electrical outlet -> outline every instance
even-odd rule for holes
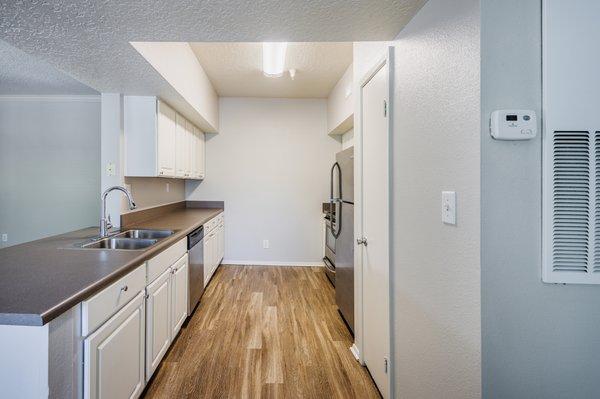
[[[1,236],[1,241],[4,242],[8,242],[8,234],[4,233]]]
[[[269,240],[265,239],[264,241],[263,239],[263,249],[268,249],[269,247]]]

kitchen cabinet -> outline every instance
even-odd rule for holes
[[[213,248],[213,237],[211,233],[205,233],[204,240],[204,286],[206,287],[208,284],[212,275],[212,270],[213,254],[212,256]]]
[[[205,223],[204,227],[205,231],[204,246],[204,264],[205,286],[207,285],[219,265],[223,259],[224,255],[224,216],[222,212],[216,217]]]
[[[189,176],[189,157],[188,146],[189,144],[188,139],[189,139],[187,130],[186,121],[181,115],[177,114],[176,117],[176,176],[181,178],[185,178]]]
[[[176,149],[175,145],[176,129],[176,111],[163,102],[158,100],[157,144],[158,172],[159,176],[166,176],[171,177],[175,176],[175,171]]]
[[[167,351],[171,342],[171,325],[170,321],[171,307],[171,274],[171,270],[167,269],[166,271],[147,287],[146,304],[146,342],[146,375],[148,380],[158,366],[164,355]]]
[[[173,178],[196,179],[204,178],[203,168],[204,162],[204,142],[199,143],[200,132],[198,128],[173,108],[155,96],[124,96],[125,168],[125,177],[168,177]]]
[[[196,144],[196,178],[200,179],[204,179],[205,175],[205,166],[206,162],[205,149],[205,134],[197,128],[196,131],[196,137],[197,135]]]
[[[186,247],[181,247],[179,242],[170,247],[149,261],[149,273],[151,264],[153,270],[161,270],[162,274],[147,286],[146,305],[147,320],[146,325],[146,382],[150,379],[173,341],[176,337],[187,316],[188,280],[188,255],[184,252]],[[173,256],[182,255],[177,261],[172,262]]]
[[[84,398],[89,399],[138,398],[145,387],[144,372],[145,323],[144,300],[144,293],[140,292],[130,302],[92,334],[84,340]]]
[[[184,255],[176,264],[172,266],[171,287],[171,302],[172,306],[171,315],[171,331],[173,339],[175,338],[184,322],[187,317],[188,295],[188,256]]]
[[[327,128],[328,134],[332,136],[341,135],[353,128],[354,122],[354,100],[352,91],[353,79],[353,65],[350,65],[331,91],[327,101]]]

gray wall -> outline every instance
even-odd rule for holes
[[[0,245],[12,245],[97,224],[99,212],[100,162],[100,105],[98,97],[17,97],[0,97],[0,233],[8,233],[8,242]]]
[[[322,203],[329,200],[329,171],[337,151],[341,150],[340,142],[327,135],[326,99],[227,98],[220,98],[220,130],[218,135],[207,134],[206,153],[206,177],[201,183],[190,181],[186,183],[187,200],[225,200],[225,262],[242,262],[270,264],[321,264],[323,254]],[[270,240],[270,249],[264,249],[261,242],[265,239]]]
[[[488,121],[491,110],[505,108],[526,108],[541,113],[541,0],[482,0],[482,118],[481,122],[482,248],[482,363],[483,396],[487,398],[591,398],[600,396],[600,287],[580,285],[550,285],[541,283],[541,134],[535,140],[523,142],[497,142],[489,137]]]
[[[479,0],[429,0],[393,42],[395,54],[393,165],[393,278],[394,288],[395,390],[397,398],[479,398],[481,391],[480,253],[480,6]],[[457,226],[443,225],[441,218],[441,193],[445,190],[457,191]]]

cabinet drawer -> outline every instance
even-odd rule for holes
[[[163,251],[147,262],[147,282],[148,284],[152,282],[187,252],[187,236]]]
[[[89,299],[82,302],[82,336],[87,336],[107,320],[141,291],[145,288],[145,278],[146,274],[145,265],[141,265],[131,272],[118,280]]]
[[[212,231],[215,228],[222,224],[224,220],[224,216],[222,212],[220,214],[214,217],[204,224],[204,226],[205,234]]]
[[[204,224],[204,229],[205,235],[211,231],[214,227],[214,221],[215,219],[213,218]]]

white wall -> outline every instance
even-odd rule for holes
[[[322,203],[327,201],[329,196],[329,169],[336,153],[340,148],[340,143],[327,135],[327,118],[326,99],[286,99],[220,98],[220,134],[207,136],[206,157],[206,178],[202,183],[187,182],[187,200],[225,200],[226,227],[225,262],[295,263],[299,264],[320,262],[322,257]],[[263,238],[270,240],[270,249],[262,249]]]
[[[219,131],[218,118],[219,120],[218,96],[204,70],[190,46],[188,42],[132,42],[131,44],[163,77],[182,97],[183,101],[176,99],[168,99],[170,104],[191,121],[195,123],[201,130],[213,133]]]
[[[0,233],[8,233],[8,242],[0,245],[13,245],[98,224],[100,179],[100,104],[98,96],[0,96],[0,186]]]
[[[395,345],[394,372],[396,398],[477,398],[481,396],[480,206],[480,19],[479,1],[473,0],[429,0],[393,42],[395,53],[395,78],[393,103],[393,235],[394,335]],[[387,43],[356,43],[354,50],[355,81],[360,82],[366,70],[382,55]],[[456,227],[441,223],[441,194],[442,190],[456,190],[458,210]]]

